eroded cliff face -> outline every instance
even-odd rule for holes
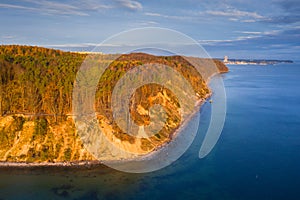
[[[171,67],[187,80],[192,87],[192,91],[187,92],[184,97],[192,101],[192,105],[198,101],[204,100],[210,93],[207,83],[209,77],[216,73],[223,73],[229,70],[222,62],[196,58],[184,58],[180,56],[155,56],[139,53],[122,55],[112,62],[104,72],[98,83],[95,100],[96,119],[89,124],[83,124],[81,130],[74,126],[76,118],[68,108],[72,107],[69,99],[71,90],[64,88],[72,86],[63,82],[57,83],[60,87],[42,87],[37,93],[41,98],[31,104],[29,100],[24,101],[30,103],[30,109],[26,109],[20,102],[22,95],[23,88],[30,88],[34,82],[25,81],[17,87],[11,97],[18,96],[11,102],[5,102],[6,108],[13,108],[0,116],[0,161],[27,162],[51,162],[97,160],[114,160],[132,158],[148,154],[171,140],[174,133],[193,111],[194,105],[185,113],[180,113],[185,104],[180,104],[178,97],[167,87],[156,84],[149,84],[139,87],[130,98],[129,103],[130,116],[136,125],[136,135],[128,134],[126,130],[122,129],[114,118],[112,110],[112,98],[113,90],[120,78],[129,71],[134,69],[138,66],[155,63]],[[145,130],[152,120],[160,123],[156,134],[147,137]],[[99,141],[96,157],[85,149],[95,140]],[[16,78],[11,76],[1,84],[2,90],[11,85]],[[90,126],[98,126],[103,133],[101,137],[96,138]],[[19,76],[34,68],[19,67],[12,69],[12,74],[16,68]],[[62,70],[66,77],[74,77],[78,70]],[[180,80],[175,77],[165,85],[175,85],[175,90]],[[151,109],[157,105],[161,105],[165,115],[161,115],[160,109]],[[8,76],[8,70],[2,70],[4,74],[0,74],[3,80]],[[37,113],[26,113],[31,109],[38,109]],[[49,85],[55,84],[55,80],[50,79]],[[4,97],[1,101],[8,101],[7,96]],[[51,71],[51,67],[47,66],[46,71]],[[63,105],[66,100],[68,107]],[[62,69],[59,66],[57,74]],[[86,104],[82,103],[82,110]],[[43,73],[43,67],[39,70]],[[154,66],[153,71],[157,70]],[[67,78],[69,82],[73,81]],[[50,106],[48,110],[46,105]],[[128,154],[121,152],[130,152]],[[83,91],[87,89],[83,87]]]
[[[55,124],[49,124],[45,118],[39,119],[32,119],[32,117],[18,114],[19,115],[13,115],[0,117],[0,161],[31,162],[56,162],[67,161],[90,160],[95,159],[83,147],[81,140],[76,134],[74,124],[72,119],[69,119],[61,123]]]

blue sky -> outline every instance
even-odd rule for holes
[[[0,0],[0,44],[20,44],[44,46],[69,50],[88,48],[119,32],[134,28],[150,27],[160,27],[173,29],[181,32],[200,42],[212,57],[222,57],[226,55],[233,58],[262,58],[285,59],[299,59],[300,47],[300,0],[254,0],[250,1],[238,0],[212,0],[208,1],[198,0],[124,0],[63,0],[59,1],[49,0]]]

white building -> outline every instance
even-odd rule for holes
[[[222,62],[227,63],[228,61],[228,56],[224,56],[224,61]]]

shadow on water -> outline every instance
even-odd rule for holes
[[[1,181],[0,185],[1,191],[0,197],[4,199],[81,199],[115,199],[115,197],[122,197],[122,194],[137,190],[143,186],[140,182],[142,176],[138,174],[128,174],[116,171],[103,165],[99,165],[88,168],[67,168],[61,167],[17,169],[1,169],[1,173],[0,177]]]

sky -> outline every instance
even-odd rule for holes
[[[84,50],[89,49],[115,34],[135,28],[152,27],[159,27],[171,29],[181,32],[192,38],[202,45],[211,57],[223,57],[227,55],[231,58],[266,59],[285,59],[300,60],[300,0],[252,0],[248,1],[242,0],[159,0],[60,0],[0,0],[0,44],[11,44],[34,45],[67,50]]]

